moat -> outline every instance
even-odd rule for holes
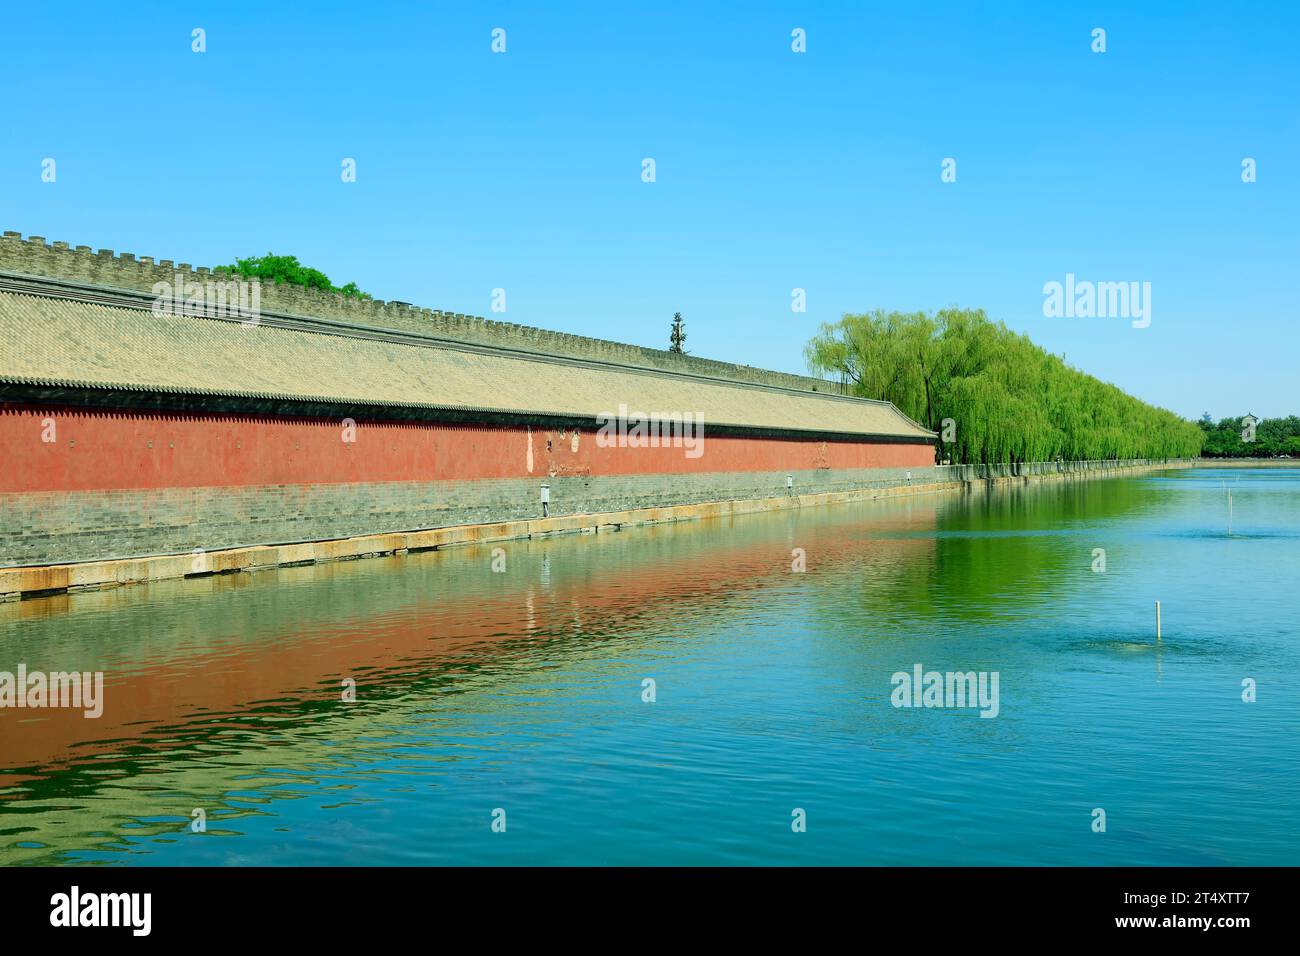
[[[90,720],[77,709],[0,710],[0,864],[195,864],[1286,864],[1300,851],[1300,622],[1300,468],[1186,469],[1133,478],[1035,485],[987,493],[930,496],[153,584],[0,604],[0,671],[103,672],[103,714]],[[893,706],[891,675],[916,668],[999,675],[996,719],[970,708]],[[1162,601],[1162,641],[1155,642],[1154,601]],[[1233,491],[1232,536],[1227,535],[1227,490]],[[1095,809],[1105,810],[1106,832],[1094,832]]]

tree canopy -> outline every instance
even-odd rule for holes
[[[840,379],[853,395],[891,401],[903,412],[941,435],[938,453],[956,463],[997,463],[1025,461],[1194,457],[1200,454],[1204,435],[1196,425],[1168,411],[1150,405],[1075,368],[979,311],[952,308],[933,313],[904,313],[879,310],[863,314],[845,314],[839,322],[825,324],[804,349],[811,372]]]
[[[235,264],[218,268],[232,273],[261,280],[292,284],[357,298],[368,299],[372,296],[360,290],[354,281],[342,286],[334,286],[325,274],[319,270],[301,265],[295,256],[278,256],[268,252],[265,256],[237,259]]]
[[[1245,420],[1247,415],[1236,416],[1222,419],[1216,423],[1207,411],[1198,423],[1205,436],[1204,456],[1209,457],[1272,457],[1282,455],[1300,458],[1300,416],[1255,420],[1253,440],[1248,441],[1243,433],[1247,432]]]
[[[674,353],[685,354],[684,343],[687,337],[684,328],[684,321],[680,312],[676,312],[674,316],[670,332],[670,346],[669,351]]]

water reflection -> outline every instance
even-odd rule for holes
[[[1016,804],[1015,787],[1060,788],[1058,761],[1084,726],[1132,733],[1123,694],[1154,684],[1168,661],[1177,690],[1187,691],[1188,664],[1231,671],[1271,648],[1279,662],[1297,660],[1294,626],[1259,627],[1272,608],[1187,610],[1223,546],[1258,549],[1233,555],[1218,583],[1228,588],[1260,574],[1260,560],[1294,571],[1300,473],[1241,474],[1237,524],[1257,540],[1208,538],[1223,475],[1190,472],[1150,479],[1028,486],[999,493],[908,499],[505,545],[506,572],[493,573],[491,546],[157,584],[0,605],[1,669],[104,670],[107,704],[99,721],[60,711],[0,711],[0,862],[320,862],[314,847],[371,846],[360,862],[470,862],[494,857],[468,833],[417,848],[421,824],[393,814],[455,814],[483,779],[503,780],[540,813],[586,805],[594,792],[625,797],[631,779],[649,804],[589,807],[598,834],[538,836],[533,862],[600,862],[624,846],[664,852],[663,862],[762,861],[794,852],[715,827],[707,837],[671,810],[746,788],[733,802],[744,816],[757,786],[811,779],[841,791],[839,806],[891,793],[915,852],[927,853],[926,807],[963,782],[983,781],[984,801],[964,810],[942,799],[943,814],[982,814],[988,801]],[[887,705],[889,672],[916,663],[1002,671],[1012,707],[996,721],[902,720]],[[1155,589],[1168,596],[1167,639],[1159,648],[1136,611]],[[177,857],[197,806],[224,850]],[[638,707],[639,676],[651,665],[661,674],[665,706]],[[1249,619],[1255,629],[1249,650],[1225,635],[1225,626]],[[1034,860],[989,844],[979,862]],[[1031,766],[990,770],[1056,740]],[[938,745],[951,752],[917,773],[917,756]],[[900,848],[864,862],[921,862]],[[1107,550],[1108,572],[1091,571],[1093,547]],[[340,699],[346,678],[357,681],[357,702]],[[807,572],[791,571],[794,549],[806,553]],[[1058,852],[1091,852],[1060,836]]]

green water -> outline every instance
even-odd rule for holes
[[[0,862],[7,864],[1295,864],[1300,853],[1300,597],[1300,470],[1186,470],[1138,479],[1040,485],[991,494],[935,496],[501,545],[506,569],[494,572],[491,546],[176,582],[0,605],[0,669],[104,671],[106,709],[97,721],[68,711],[0,710]],[[998,673],[998,716],[967,707],[894,707],[892,675],[923,670]],[[1162,601],[1163,641],[1156,643],[1154,601]],[[191,832],[194,809],[206,813],[206,832]],[[1093,832],[1094,808],[1106,811],[1106,832]],[[344,679],[356,681],[356,702],[342,700]],[[1227,489],[1233,490],[1233,536],[1227,534]],[[1257,700],[1242,701],[1244,679],[1255,681]],[[791,828],[796,808],[806,814],[806,832]],[[492,830],[495,810],[505,811],[505,832]],[[805,555],[806,571],[792,571],[795,548]]]

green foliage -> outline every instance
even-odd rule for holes
[[[680,312],[675,313],[670,333],[670,352],[681,354],[685,354],[684,343],[687,337],[684,331],[684,321]]]
[[[999,323],[991,322],[982,310],[945,309],[933,314],[877,311],[868,314],[846,315],[837,323],[825,324],[804,350],[811,371],[839,378],[858,396],[892,401],[899,409],[928,428],[942,433],[945,418],[955,422],[953,441],[939,446],[939,457],[951,456],[953,463],[990,463],[1065,460],[1193,457],[1200,454],[1203,435],[1197,425],[1137,399],[1074,368]]]
[[[1255,428],[1254,441],[1247,442],[1243,436],[1245,415],[1225,418],[1215,423],[1207,411],[1198,423],[1205,436],[1205,446],[1203,454],[1207,457],[1260,458],[1284,455],[1300,458],[1300,417],[1294,416],[1270,419],[1258,419]]]
[[[269,253],[265,256],[237,259],[235,264],[219,268],[231,273],[261,280],[292,284],[361,299],[371,299],[371,295],[360,290],[353,281],[341,287],[334,286],[323,272],[301,265],[295,256],[279,256]]]

